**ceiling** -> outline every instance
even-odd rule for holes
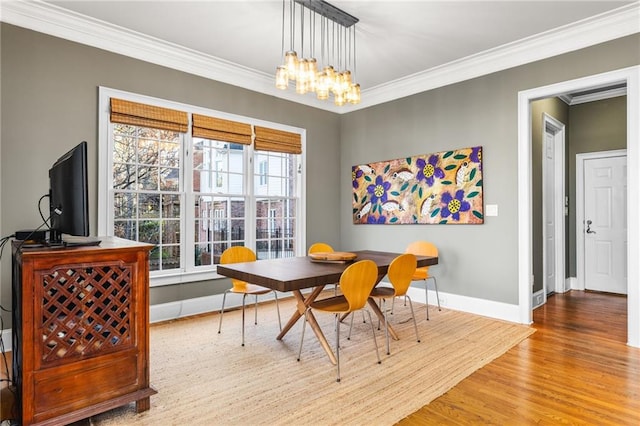
[[[491,72],[583,47],[579,45],[565,45],[571,31],[593,45],[593,33],[602,34],[603,40],[624,36],[630,31],[619,34],[597,24],[604,21],[608,25],[624,13],[638,14],[638,1],[581,1],[577,0],[551,1],[356,1],[334,0],[329,3],[360,19],[356,26],[357,50],[356,79],[363,89],[363,105],[343,107],[348,111],[386,101],[445,84],[456,73],[457,80],[474,77],[470,67],[481,65],[475,73]],[[20,16],[4,2],[2,19],[20,25],[28,14],[47,17],[49,28],[57,22],[59,29],[40,30],[140,58],[324,109],[332,110],[331,102],[317,103],[311,95],[296,95],[292,90],[282,91],[275,89],[273,79],[275,68],[282,62],[282,0],[188,1],[86,1],[50,1],[24,5]],[[85,32],[75,36],[69,34],[73,25]],[[153,59],[154,50],[152,46],[166,58]],[[180,52],[182,62],[169,56]],[[33,22],[30,27],[45,25]],[[95,41],[102,33],[103,41]],[[137,46],[135,40],[148,48]]]

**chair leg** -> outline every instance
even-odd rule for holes
[[[223,293],[223,300],[222,307],[220,312],[219,327],[218,334],[222,333],[221,332],[221,329],[222,319],[224,311],[225,302],[228,291],[225,291],[224,295]]]
[[[274,289],[273,293],[274,293],[276,305],[278,317],[280,331],[282,331],[281,320],[279,308],[277,292]]]
[[[254,316],[255,314],[254,320],[254,324],[257,325],[257,320],[258,302],[258,295],[255,295],[255,303]]]
[[[381,360],[379,354],[376,337],[375,335],[375,331],[371,317],[371,313],[367,310],[366,311],[369,317],[370,325],[371,323],[372,335],[374,344],[377,357],[378,364],[381,364]]]
[[[439,297],[437,284],[436,279],[436,278],[432,276],[431,279],[433,279],[435,291],[436,293],[438,308],[440,312],[441,310],[440,301]]]
[[[420,338],[418,332],[417,324],[416,319],[413,308],[412,303],[412,301],[410,297],[406,296],[408,299],[412,317],[413,319],[417,342],[420,342]]]
[[[336,382],[340,382],[340,324],[339,315],[337,314],[335,315],[336,331],[336,358],[337,378]]]
[[[247,293],[243,294],[242,305],[242,344],[240,344],[244,347],[245,346],[244,341],[245,343],[245,301],[247,294],[245,294]]]
[[[386,299],[381,299],[381,304],[383,308],[383,312],[385,321],[385,333],[386,339],[387,355],[390,355],[390,351],[389,330],[389,326],[386,307]]]
[[[429,310],[428,295],[428,291],[427,282],[426,278],[424,282],[425,284],[425,298],[427,321],[429,320]],[[406,299],[406,294],[405,296],[405,301]]]
[[[300,343],[299,347],[299,351],[297,359],[299,362],[301,357],[301,352],[303,343],[306,326],[307,320],[307,313],[308,309],[306,309],[304,314],[303,323]]]
[[[348,340],[350,340],[351,336],[351,334],[353,326],[353,322],[355,314],[353,313],[351,313],[351,318],[349,332],[347,339]]]

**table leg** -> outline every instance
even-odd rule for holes
[[[379,307],[373,298],[369,297],[368,300],[367,300],[372,310],[376,315],[379,319],[381,323],[381,325],[386,327],[386,324],[384,314],[380,309]],[[389,325],[389,335],[391,335],[394,340],[399,340],[399,338],[397,334],[393,328]]]
[[[297,301],[297,309],[276,339],[281,340],[284,336],[300,318],[304,316],[304,313],[310,303],[312,303],[323,290],[325,286],[318,286],[305,298],[303,294],[297,289],[292,292]],[[337,359],[312,312],[307,312],[307,321],[314,332],[318,340],[328,356],[333,365],[337,364]]]
[[[277,340],[281,340],[299,319],[303,316],[306,309],[309,304],[314,301],[317,297],[323,290],[324,286],[319,286],[314,288],[314,289],[306,299],[300,290],[291,291],[296,299],[297,303],[297,309],[292,315],[290,319],[284,327],[277,337]]]

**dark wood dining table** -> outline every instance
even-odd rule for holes
[[[376,285],[382,280],[387,273],[390,262],[401,253],[364,250],[351,252],[357,256],[352,262],[317,262],[307,256],[272,259],[221,265],[217,265],[217,272],[221,275],[259,285],[282,292],[292,292],[297,302],[297,309],[277,337],[280,341],[293,326],[304,314],[307,308],[320,294],[327,284],[334,284],[339,282],[342,272],[353,262],[368,259],[374,261],[378,267],[378,276]],[[337,363],[336,358],[313,313],[309,312],[307,319],[311,327],[332,363]],[[438,257],[428,256],[416,256],[418,267],[434,265],[438,263]],[[385,324],[384,314],[373,300],[369,299],[369,304],[372,310],[378,317],[383,325]],[[394,339],[398,339],[397,335],[390,326],[389,333]],[[301,290],[310,288],[314,289],[310,293],[304,294]]]

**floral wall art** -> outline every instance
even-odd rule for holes
[[[353,222],[357,224],[480,224],[484,222],[483,203],[482,159],[482,147],[473,147],[368,164],[352,166],[353,204]]]

